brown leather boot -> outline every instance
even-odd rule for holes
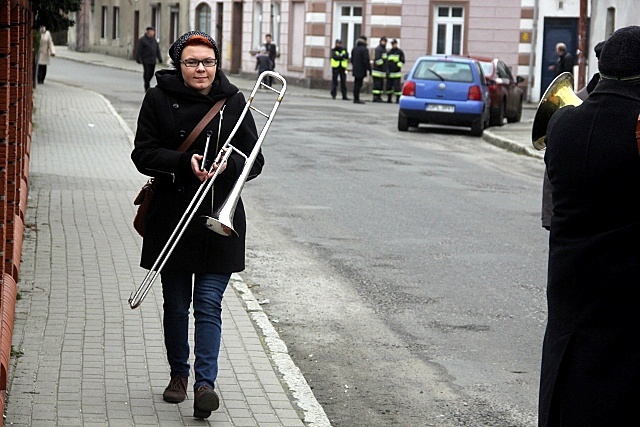
[[[207,419],[211,414],[211,412],[217,410],[219,407],[219,398],[215,391],[210,387],[206,385],[202,385],[195,391],[194,404],[194,418]]]
[[[181,403],[186,399],[187,395],[186,391],[188,382],[188,378],[176,376],[171,378],[170,382],[163,394],[163,398],[166,402],[173,403]]]

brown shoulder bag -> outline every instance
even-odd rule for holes
[[[133,223],[135,229],[140,236],[144,237],[145,222],[149,206],[153,197],[154,192],[157,186],[157,181],[150,177],[133,201],[134,205],[138,206]],[[179,148],[176,151],[183,152],[187,150],[206,126],[220,110],[226,101],[226,97],[216,103],[202,119]]]

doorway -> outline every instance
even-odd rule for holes
[[[547,88],[553,80],[555,76],[554,71],[549,70],[549,66],[556,64],[557,58],[555,51],[556,44],[561,42],[565,44],[568,52],[572,54],[574,58],[574,62],[577,66],[578,32],[579,18],[545,18],[544,23],[544,31],[541,78],[541,89],[540,96],[541,98]]]

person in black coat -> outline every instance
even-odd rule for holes
[[[193,31],[182,35],[171,47],[170,54],[176,69],[158,71],[156,75],[158,84],[146,93],[139,114],[134,147],[131,157],[137,169],[145,175],[153,176],[158,183],[145,223],[141,262],[143,268],[150,269],[203,181],[213,175],[208,170],[236,123],[246,103],[245,98],[217,66],[219,52],[214,40],[205,33]],[[195,348],[194,417],[207,418],[220,404],[214,389],[218,368],[217,360],[220,346],[222,297],[232,273],[242,271],[245,266],[245,246],[246,224],[242,200],[238,201],[234,216],[233,226],[238,235],[222,236],[204,227],[203,216],[210,216],[222,205],[242,171],[246,159],[235,151],[224,164],[214,166],[218,173],[213,186],[169,258],[161,273],[164,308],[163,326],[171,379],[163,395],[165,402],[180,403],[186,398],[187,380],[190,372],[188,335],[189,313],[193,290],[193,308],[195,320]],[[257,130],[251,114],[246,114],[230,144],[249,156],[257,141]],[[222,110],[208,124],[185,153],[176,150],[216,102],[227,98]],[[264,160],[260,152],[253,165],[249,177],[253,178],[261,172]],[[210,141],[207,157],[203,159],[206,141],[209,135]],[[205,170],[200,169],[204,160]]]
[[[604,43],[599,64],[601,79],[582,105],[560,108],[549,121],[545,161],[553,191],[553,214],[550,231],[547,293],[548,305],[548,320],[543,344],[539,404],[539,426],[614,426],[627,425],[637,418],[636,400],[640,394],[640,350],[638,305],[640,300],[640,143],[635,134],[640,118],[640,26],[620,28]]]
[[[558,57],[555,64],[551,65],[549,69],[554,72],[554,78],[565,72],[573,73],[574,63],[574,59],[572,54],[567,51],[567,46],[563,43],[558,43],[556,46],[556,53]]]
[[[364,101],[360,101],[360,92],[363,85],[364,78],[369,74],[371,74],[371,65],[369,52],[367,45],[366,38],[360,37],[357,41],[355,46],[351,53],[352,71],[354,78],[354,85],[353,89],[354,103],[364,104]]]
[[[151,79],[154,75],[156,60],[159,64],[163,61],[159,46],[155,36],[155,28],[152,26],[148,26],[145,33],[138,41],[136,49],[136,62],[143,65],[143,78],[145,93],[149,88]]]
[[[279,55],[276,44],[272,42],[272,38],[271,34],[265,34],[265,42],[262,46],[267,52],[272,64],[270,71],[275,71],[275,62]],[[273,76],[267,76],[265,83],[272,87],[273,81]]]
[[[545,170],[543,181],[542,207],[541,214],[542,227],[548,231],[550,228],[553,211],[552,191],[550,182],[548,178],[546,168]],[[600,73],[595,73],[588,85],[576,92],[576,94],[583,102],[595,88],[600,78]],[[599,60],[604,42],[600,42],[593,48],[597,59]]]

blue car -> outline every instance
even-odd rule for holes
[[[487,83],[480,64],[474,59],[461,57],[425,56],[417,59],[404,85],[399,104],[398,129],[405,132],[411,127],[418,127],[420,123],[470,127],[472,136],[481,136],[490,119],[490,96]]]

